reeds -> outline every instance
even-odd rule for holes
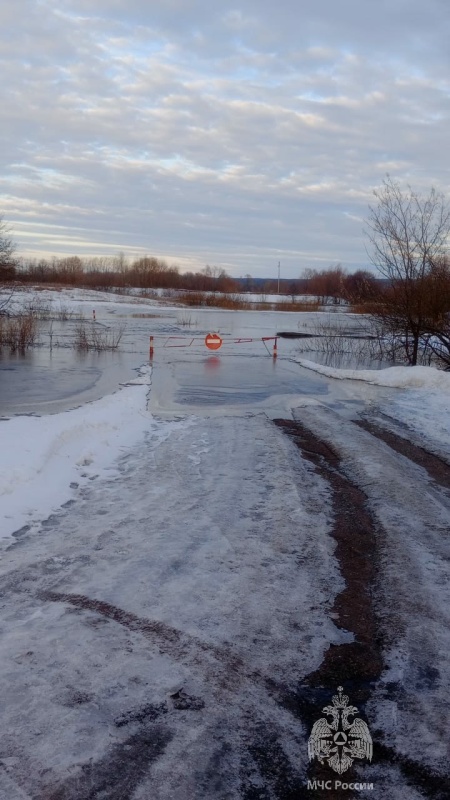
[[[176,297],[177,302],[190,307],[214,307],[229,310],[247,310],[252,308],[251,304],[245,301],[237,294],[219,294],[204,292],[198,292],[194,291],[180,294]]]
[[[24,352],[26,349],[34,344],[37,334],[37,320],[32,314],[26,314],[15,317],[4,317],[0,316],[0,347],[5,347],[9,348],[11,352]]]
[[[319,311],[321,307],[319,303],[313,300],[309,301],[281,300],[283,301],[276,302],[272,304],[265,304],[272,307],[273,310],[291,312],[314,312]]]
[[[318,302],[313,300],[309,301],[281,300],[277,302],[268,302],[263,295],[261,301],[251,301],[243,299],[242,295],[234,293],[213,293],[193,291],[179,294],[176,297],[177,302],[189,307],[213,307],[228,310],[269,310],[295,312],[317,311],[321,309]]]
[[[77,325],[73,342],[73,347],[80,351],[99,351],[114,350],[118,348],[125,329],[125,325],[121,325],[116,328],[105,328],[94,322],[87,323],[82,321]]]

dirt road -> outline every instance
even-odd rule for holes
[[[308,761],[307,742],[312,726],[341,685],[369,726],[374,743],[373,761],[356,760],[344,779],[371,784],[370,798],[447,798],[450,794],[448,770],[449,626],[450,593],[448,577],[450,513],[449,467],[369,423],[357,424],[316,403],[297,408],[291,420],[270,421],[264,414],[175,420],[166,436],[149,438],[120,461],[120,478],[91,482],[71,506],[44,522],[39,535],[22,535],[3,555],[0,578],[2,639],[0,675],[4,734],[1,747],[0,798],[44,800],[292,800],[309,797],[350,797],[360,793],[308,788],[308,782],[339,778],[328,766]]]

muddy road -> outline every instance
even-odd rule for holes
[[[0,797],[10,800],[287,800],[312,797],[430,798],[440,800],[450,796],[448,763],[449,634],[450,584],[448,580],[450,513],[450,467],[404,437],[406,432],[383,429],[367,414],[343,413],[309,396],[282,418],[246,407],[229,405],[220,413],[177,414],[163,436],[150,434],[133,452],[125,451],[112,480],[95,480],[77,491],[71,504],[42,523],[39,533],[20,532],[2,553],[0,584],[2,639],[0,672],[3,732],[0,757]],[[373,740],[373,759],[356,758],[343,775],[308,757],[308,737],[340,685],[367,724]],[[338,778],[347,784],[372,785],[364,792],[319,787]]]

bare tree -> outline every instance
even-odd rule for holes
[[[322,305],[332,302],[336,306],[341,299],[345,298],[345,291],[344,289],[346,276],[343,267],[339,264],[324,270],[318,271],[311,269],[306,269],[303,276],[307,283],[307,292],[317,296]]]
[[[14,256],[16,247],[11,237],[11,230],[9,225],[4,221],[3,217],[0,217],[0,280],[5,280],[11,278],[14,274],[15,263]]]
[[[376,301],[380,295],[380,289],[377,280],[373,274],[367,271],[361,270],[355,272],[344,276],[343,281],[343,292],[345,299],[353,305],[368,303]]]
[[[16,248],[14,243],[10,236],[11,230],[8,224],[4,220],[0,215],[0,287],[5,283],[10,282],[15,274],[15,266],[14,253]],[[0,315],[8,314],[8,305],[12,297],[13,293],[11,289],[7,294],[0,296]]]
[[[428,328],[428,334],[423,337],[427,351],[432,354],[437,361],[444,365],[445,369],[450,370],[450,260],[446,258],[441,258],[433,265],[426,282],[427,296]]]
[[[366,225],[366,230],[370,244],[370,255],[372,262],[389,282],[389,287],[373,312],[381,316],[394,335],[401,337],[408,362],[412,365],[417,364],[420,340],[430,329],[430,275],[434,266],[445,255],[450,229],[450,211],[443,195],[432,188],[427,196],[420,196],[409,187],[405,192],[388,175],[381,189],[373,192],[378,204],[369,208],[369,215]]]

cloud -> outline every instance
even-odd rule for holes
[[[281,0],[275,5],[267,0],[242,0],[214,5],[203,0],[75,0],[22,0],[20,17],[7,3],[0,8],[0,29],[4,38],[1,61],[3,79],[0,211],[14,225],[22,253],[62,251],[65,237],[67,252],[99,252],[98,248],[150,252],[202,267],[205,260],[227,266],[234,273],[271,274],[280,256],[293,276],[312,264],[339,261],[350,266],[368,266],[360,220],[365,216],[372,188],[380,183],[386,171],[420,189],[434,185],[448,193],[447,145],[450,104],[447,51],[450,19],[443,1],[392,0],[366,4],[356,0]]]

